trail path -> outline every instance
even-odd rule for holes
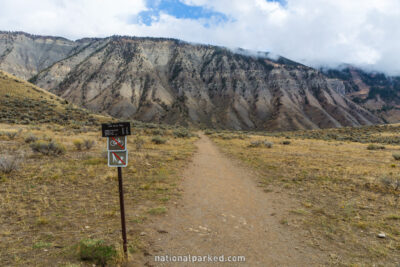
[[[231,160],[220,152],[207,136],[201,135],[201,140],[197,141],[198,151],[194,156],[193,160],[183,174],[184,180],[182,185],[183,195],[178,204],[169,208],[167,215],[156,219],[153,223],[149,225],[147,234],[152,243],[146,265],[151,266],[297,266],[317,266],[324,265],[324,258],[319,250],[308,247],[303,242],[306,238],[306,234],[290,231],[288,226],[280,223],[280,215],[287,210],[290,200],[278,192],[265,193],[256,183],[256,178],[250,171]],[[154,261],[154,255],[206,255],[226,256],[246,256],[246,262],[242,263],[233,262],[217,263],[162,263]]]

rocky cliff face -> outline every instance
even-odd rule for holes
[[[26,80],[56,62],[67,57],[86,45],[88,40],[84,41],[75,42],[59,37],[41,36],[37,36],[24,33],[20,33],[0,32],[0,69],[8,72]]]
[[[283,58],[275,60],[265,57],[255,57],[242,55],[219,47],[200,45],[194,45],[170,39],[113,37],[102,39],[86,39],[85,45],[71,51],[66,58],[41,71],[30,80],[35,84],[82,106],[97,112],[105,112],[117,117],[147,121],[186,125],[191,124],[219,128],[284,130],[366,125],[382,122],[379,118],[350,100],[346,95],[346,83],[336,77],[329,78],[317,70],[304,66]]]
[[[394,77],[388,76],[382,73],[378,73],[374,72],[368,73],[360,69],[355,68],[351,66],[342,66],[342,68],[334,70],[322,70],[328,77],[340,79],[344,82],[346,89],[346,95],[355,102],[360,105],[371,111],[372,113],[381,118],[386,122],[395,123],[400,121],[400,77]]]

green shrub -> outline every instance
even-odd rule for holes
[[[265,140],[261,141],[263,140],[256,140],[258,141],[253,141],[247,146],[250,147],[259,147],[263,146],[267,148],[272,148],[273,144],[274,143]]]
[[[105,266],[113,260],[117,256],[117,252],[113,245],[106,245],[103,240],[87,239],[81,241],[79,245],[79,256],[81,260],[93,262],[98,265]]]
[[[371,144],[369,145],[368,145],[367,149],[370,150],[381,150],[385,149],[385,147],[381,145]]]
[[[236,137],[239,139],[244,140],[250,137],[244,134],[240,134]]]
[[[144,138],[143,138],[140,136],[136,136],[134,140],[134,143],[136,147],[136,150],[140,150],[144,144],[145,142]]]
[[[213,133],[213,131],[209,130],[207,130],[203,133],[206,135],[212,135]]]
[[[190,132],[186,129],[178,129],[180,130],[175,130],[173,131],[173,135],[178,138],[184,138],[191,137],[191,136]]]
[[[165,133],[165,131],[161,129],[153,129],[152,131],[151,129],[151,134],[154,135],[164,135]]]
[[[82,150],[84,145],[82,140],[78,139],[77,139],[73,141],[73,143],[77,150],[81,151]]]
[[[18,133],[16,132],[6,132],[7,137],[11,140],[15,139],[15,137],[16,137]]]
[[[26,137],[24,141],[27,143],[29,143],[36,142],[38,139],[35,135],[31,134],[30,135]]]
[[[36,249],[44,248],[48,248],[52,246],[52,243],[40,241],[36,242],[34,245],[33,243],[33,248]]]
[[[84,147],[88,150],[89,150],[95,145],[95,141],[87,139],[86,138],[83,142]]]
[[[272,148],[273,144],[272,142],[264,141],[264,146],[268,148]]]
[[[400,153],[393,153],[392,155],[395,160],[400,160]]]
[[[286,140],[281,143],[284,145],[289,145],[291,142],[287,140]]]
[[[37,141],[33,143],[30,146],[33,152],[38,153],[40,153],[46,155],[60,155],[65,153],[66,151],[65,147],[61,144],[51,141],[48,142],[44,141]]]
[[[224,140],[230,140],[235,138],[235,136],[231,134],[220,134],[220,136],[219,137]]]
[[[160,136],[156,136],[154,137],[153,137],[151,141],[155,144],[165,144],[167,141],[167,139],[163,138]]]
[[[9,173],[18,169],[20,165],[21,161],[21,160],[20,156],[14,155],[0,155],[0,172],[8,174]]]
[[[395,191],[400,190],[400,178],[385,177],[381,179],[381,182],[385,187],[394,189]]]

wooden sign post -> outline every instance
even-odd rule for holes
[[[118,167],[119,196],[120,200],[121,227],[122,226],[123,252],[124,250],[125,257],[127,257],[127,247],[126,224],[125,218],[124,195],[123,189],[122,168],[120,167],[126,167],[128,163],[127,136],[131,134],[130,123],[128,122],[124,122],[120,123],[116,123],[102,124],[102,136],[107,138],[108,160],[108,167]]]

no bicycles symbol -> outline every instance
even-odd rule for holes
[[[112,151],[124,151],[128,149],[126,149],[127,137],[125,136],[118,136],[114,137],[108,137],[107,140],[107,150]]]

